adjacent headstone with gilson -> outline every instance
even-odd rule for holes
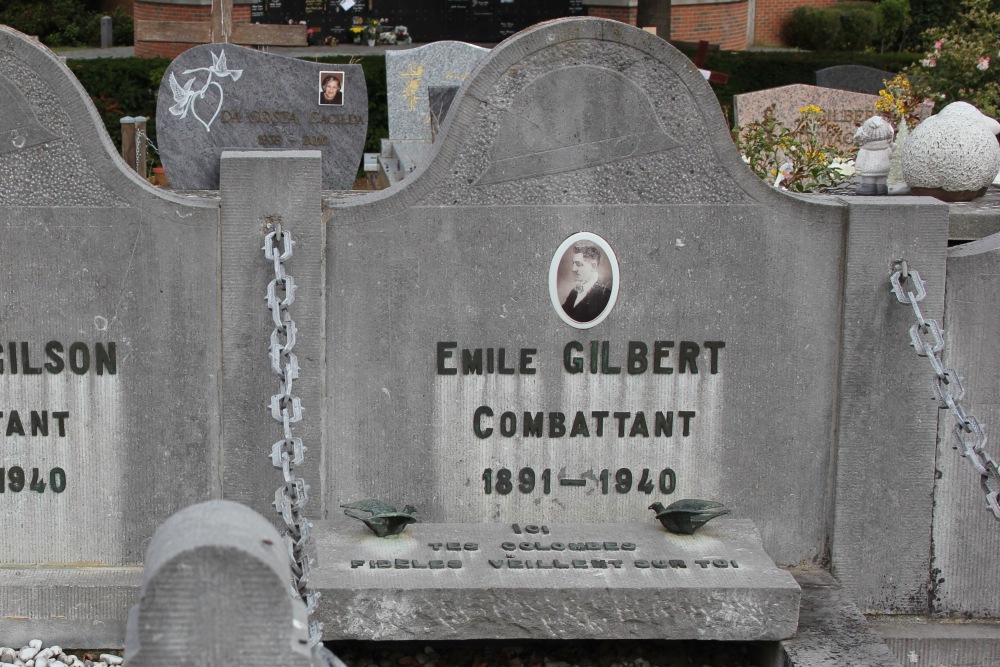
[[[321,64],[267,54],[230,44],[208,44],[189,49],[176,58],[164,74],[160,87],[157,108],[157,132],[162,160],[172,187],[179,189],[219,189],[219,162],[222,150],[236,148],[271,149],[314,149],[322,152],[324,189],[350,189],[362,157],[367,127],[368,99],[362,66],[354,64]]]
[[[734,101],[737,125],[745,125],[762,118],[766,109],[773,106],[775,118],[788,127],[793,127],[797,121],[803,108],[809,105],[818,106],[824,113],[824,118],[836,124],[841,130],[839,145],[846,150],[853,151],[856,147],[853,140],[854,131],[866,120],[876,114],[875,103],[878,99],[877,95],[799,84],[785,86],[736,95]],[[834,140],[834,137],[823,137],[824,140]]]

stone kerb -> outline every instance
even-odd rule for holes
[[[215,452],[205,443],[219,443],[218,392],[209,370],[218,364],[215,268],[218,201],[161,194],[129,170],[115,151],[87,94],[60,60],[34,40],[0,26],[0,120],[4,141],[0,153],[0,223],[5,228],[0,276],[5,287],[5,318],[0,389],[5,398],[0,466],[6,478],[0,522],[0,563],[121,566],[141,562],[143,546],[158,524],[177,509],[221,493]],[[65,591],[55,583],[32,602],[55,605]],[[0,634],[12,639],[24,632],[24,621],[2,620]],[[5,609],[21,609],[16,592],[4,588]],[[32,621],[55,621],[33,609],[25,615]]]
[[[773,191],[744,167],[710,88],[688,59],[661,40],[628,26],[596,19],[570,19],[535,26],[492,50],[462,85],[432,159],[397,188],[329,204],[327,384],[353,387],[329,401],[326,512],[336,519],[339,504],[373,496],[416,505],[421,520],[436,522],[648,522],[650,501],[671,499],[669,479],[676,474],[676,497],[710,497],[735,505],[760,528],[767,552],[780,564],[822,559],[828,520],[822,491],[828,485],[836,376],[844,207],[833,200],[805,201]],[[618,299],[601,322],[583,329],[566,322],[552,296],[550,274],[560,245],[578,233],[604,240],[618,259]],[[662,373],[625,371],[630,343],[651,350],[674,350],[659,362]],[[698,375],[676,365],[680,345],[701,351]],[[612,416],[600,434],[594,413],[628,413],[621,428]],[[797,290],[805,283],[814,286],[805,309]],[[717,373],[712,371],[711,347],[719,349]],[[687,437],[682,421],[695,412]]]

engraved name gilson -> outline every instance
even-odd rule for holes
[[[52,340],[42,344],[23,341],[0,343],[0,375],[42,376],[63,374],[109,376],[117,375],[117,347],[115,342],[63,342]],[[36,437],[66,437],[70,412],[65,410],[11,409],[0,410],[0,427],[5,438]],[[48,490],[56,494],[62,493],[67,487],[67,474],[62,467],[40,468],[30,462],[19,461],[14,464],[0,467],[0,494],[28,492],[44,493]]]

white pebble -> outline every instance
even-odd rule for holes
[[[28,647],[35,648],[40,650],[42,648],[43,644],[41,640],[35,639],[34,640],[30,640],[28,643]]]
[[[50,663],[50,667],[69,667],[66,663],[58,659],[51,662]]]
[[[112,666],[117,665],[121,665],[123,662],[123,658],[121,657],[109,654],[100,654],[100,660]]]
[[[34,667],[49,667],[49,659],[46,657],[36,657],[34,660]]]
[[[21,660],[26,662],[30,660],[39,652],[38,648],[28,646],[21,649],[18,656]]]
[[[0,661],[0,667],[15,667],[17,666],[13,663],[4,662]]]
[[[39,653],[37,653],[35,657],[36,661],[40,658],[45,658],[47,659],[53,657],[58,654],[51,648],[41,650]]]
[[[58,656],[63,653],[63,648],[57,645],[56,645],[51,647],[50,648],[50,649],[53,653],[53,655]]]

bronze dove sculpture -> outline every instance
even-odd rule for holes
[[[367,499],[360,501],[341,505],[345,510],[345,515],[360,520],[379,537],[387,537],[397,535],[403,531],[407,525],[417,521],[412,515],[416,511],[412,505],[407,505],[400,511],[393,505],[377,499]],[[369,516],[364,516],[361,512],[368,513]]]
[[[660,502],[655,502],[648,508],[656,512],[656,517],[670,533],[691,535],[711,519],[730,513],[729,509],[725,508],[722,503],[695,499],[684,499],[673,503],[665,508]]]

